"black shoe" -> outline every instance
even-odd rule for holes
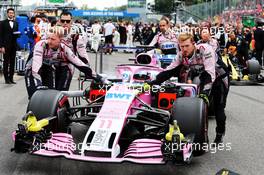
[[[10,84],[12,83],[8,80],[5,80],[5,84]]]
[[[218,144],[223,143],[223,139],[224,135],[225,134],[217,133],[214,141],[215,145],[218,146]]]
[[[15,84],[17,83],[12,80],[10,80],[10,84]]]

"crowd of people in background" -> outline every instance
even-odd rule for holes
[[[222,52],[226,53],[230,52],[231,46],[235,46],[236,48],[237,55],[244,66],[245,62],[242,60],[247,60],[254,56],[263,67],[263,62],[262,58],[264,42],[264,29],[262,23],[257,23],[256,26],[252,27],[245,26],[241,23],[237,24],[225,23],[226,24],[218,23],[211,23],[207,21],[203,21],[198,24],[178,24],[170,26],[177,36],[181,33],[188,32],[192,33],[196,42],[201,39],[200,31],[199,30],[202,23],[207,22],[210,28],[211,37],[217,40],[220,46]],[[136,45],[149,45],[155,36],[160,30],[158,23],[149,23],[126,21],[122,21],[114,22],[110,21],[115,27],[112,32],[113,38],[112,42],[113,46],[123,46],[130,47]],[[101,31],[103,35],[104,23],[102,22],[96,21],[97,25],[101,25]]]
[[[78,19],[72,25],[83,29],[76,29],[86,37],[87,43],[91,48],[92,50],[97,51],[103,36],[106,43],[109,47],[116,46],[120,46],[131,47],[135,45],[149,45],[156,34],[160,31],[158,23],[135,22],[128,20],[115,21],[109,20],[104,21],[94,20],[90,21]],[[242,43],[241,47],[244,49],[240,49],[246,52],[242,54],[247,58],[253,55],[248,54],[254,54],[262,66],[261,53],[263,49],[262,37],[263,35],[263,24],[258,24],[253,27],[244,26],[240,23],[238,24],[224,23],[226,24],[218,23],[210,23],[212,37],[218,40],[221,48],[224,48],[230,44],[229,40],[232,40],[232,36],[234,34],[238,41]],[[46,39],[47,29],[57,24],[57,20],[55,19],[49,20],[47,16],[43,14],[39,14],[29,18],[30,24],[25,30],[25,32],[28,36],[30,45],[28,49],[32,50],[34,44],[41,40]],[[196,42],[200,39],[199,27],[200,23],[198,24],[171,24],[171,29],[177,34],[185,32],[192,32]],[[107,53],[111,53],[112,51],[108,49]]]
[[[160,28],[158,22],[147,23],[142,21],[140,22],[134,22],[130,20],[113,21],[111,20],[101,21],[96,19],[91,21],[80,19],[76,19],[71,21],[71,28],[75,28],[75,32],[79,33],[83,38],[86,46],[97,53],[101,44],[104,43],[106,48],[105,50],[105,54],[120,50],[114,47],[132,47],[136,45],[149,45],[156,34],[160,32]],[[241,23],[214,23],[203,21],[198,24],[176,24],[170,23],[170,29],[175,33],[176,37],[181,33],[188,32],[193,34],[195,42],[199,41],[201,37],[199,29],[203,22],[207,22],[210,29],[211,37],[218,41],[220,48],[223,53],[231,52],[235,46],[235,52],[241,64],[245,66],[245,61],[254,56],[263,67],[263,55],[264,37],[263,24],[259,23],[253,27],[249,27],[245,26]],[[8,18],[0,23],[0,52],[4,54],[4,62],[3,67],[5,80],[6,84],[15,83],[13,79],[15,59],[15,53],[13,49],[11,52],[10,48],[16,48],[16,40],[19,36],[16,32],[18,29],[18,24],[15,20],[15,13],[14,9],[7,9],[7,16]],[[28,19],[30,24],[23,31],[29,38],[29,48],[32,57],[32,52],[35,44],[42,40],[46,40],[48,29],[56,25],[61,25],[60,19],[53,18],[51,19],[44,14],[38,14]],[[123,51],[133,52],[128,48]],[[63,21],[62,22],[67,23],[67,21]]]

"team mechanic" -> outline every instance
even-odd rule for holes
[[[28,95],[30,99],[33,94],[39,86],[46,86],[51,89],[62,90],[58,89],[59,85],[65,82],[65,76],[61,74],[65,72],[55,71],[62,66],[66,66],[70,64],[74,65],[77,68],[84,73],[86,78],[91,78],[97,81],[103,81],[103,78],[97,74],[93,75],[92,69],[77,57],[71,50],[71,49],[61,42],[64,35],[64,28],[58,26],[54,26],[56,27],[50,29],[47,40],[39,41],[35,46],[32,59],[27,63],[26,67],[26,71],[25,78]]]
[[[170,29],[170,22],[168,18],[166,17],[162,17],[159,23],[160,32],[154,36],[154,37],[149,46],[156,46],[156,47],[161,49],[162,53],[166,55],[169,54],[176,54],[178,50],[178,42],[176,34],[173,30]]]
[[[206,43],[210,45],[212,48],[213,46],[214,51],[218,54],[221,55],[220,50],[220,46],[217,40],[211,37],[210,28],[206,26],[207,27],[201,26],[200,32],[200,36],[201,38],[198,42],[197,40],[197,44]]]
[[[201,40],[197,42],[197,44],[204,43],[206,43],[213,47],[217,56],[216,59],[216,79],[213,84],[212,91],[212,92],[209,99],[213,99],[213,104],[211,104],[213,110],[215,114],[216,122],[216,137],[214,141],[217,144],[222,142],[223,141],[223,137],[225,133],[226,127],[226,117],[225,112],[226,102],[229,90],[230,84],[230,79],[229,75],[230,71],[229,69],[222,60],[220,52],[220,48],[218,42],[210,36],[210,29],[206,28],[202,28],[201,31],[200,36],[201,34]]]
[[[90,62],[88,55],[86,51],[86,45],[85,41],[80,32],[78,27],[73,25],[72,24],[72,14],[69,12],[65,11],[61,13],[60,18],[58,22],[58,25],[62,26],[64,29],[64,34],[65,34],[61,41],[64,44],[71,49],[74,54],[83,62],[89,66],[91,69]],[[57,71],[55,72],[60,72],[61,75],[63,80],[58,84],[57,85],[57,89],[66,91],[69,90],[70,85],[74,71],[74,66],[70,64],[68,65],[61,66],[55,70]],[[92,68],[92,72],[94,75],[96,74],[94,70]]]
[[[194,83],[198,83],[199,87],[199,97],[203,99],[207,105],[209,104],[209,100],[208,96],[212,93],[216,93],[219,97],[219,92],[215,91],[212,91],[213,84],[216,78],[216,63],[217,57],[214,50],[210,45],[206,44],[201,44],[195,45],[194,39],[192,35],[188,33],[181,33],[178,38],[179,44],[181,51],[177,55],[175,61],[170,64],[165,70],[157,75],[155,80],[148,82],[150,85],[159,84],[167,80],[173,76],[177,76],[180,82],[189,83],[193,82]],[[225,124],[217,120],[217,131],[216,137],[214,141],[217,144],[222,142],[222,137],[224,132]],[[221,131],[221,137],[219,136]]]

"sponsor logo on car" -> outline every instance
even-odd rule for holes
[[[105,98],[108,99],[114,99],[125,100],[129,100],[131,96],[132,98],[132,95],[130,94],[114,93],[107,93]]]

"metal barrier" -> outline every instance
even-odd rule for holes
[[[101,45],[100,45],[98,50],[99,51],[95,52],[95,72],[98,72],[98,67],[97,69],[98,65],[98,52],[100,55],[100,63],[99,61],[100,66],[99,73],[102,73],[102,69],[103,59],[103,55],[104,47]]]
[[[224,11],[229,10],[227,11],[240,10],[245,10],[249,9],[256,10],[256,5],[258,4],[262,5],[264,4],[264,0],[257,1],[245,0],[207,0],[203,3],[201,3],[184,7],[183,10],[179,9],[178,14],[179,19],[182,21],[187,21],[190,17],[194,17],[198,20],[203,19],[208,19],[210,16],[210,19],[214,18],[214,16],[219,15],[221,15]]]
[[[212,18],[216,15],[222,13],[223,10],[231,6],[233,6],[237,3],[236,2],[228,0],[207,0],[206,2],[198,4],[187,6],[185,6],[184,11],[179,10],[179,14],[178,17],[179,17],[181,21],[187,21],[190,17],[194,17],[198,19],[198,20],[203,19],[205,19],[209,17]]]
[[[108,47],[101,45],[99,47],[99,51],[95,53],[95,71],[101,74],[102,72],[103,74],[103,55],[105,50],[108,49],[122,49],[126,50],[130,49],[131,50],[136,50],[141,48],[137,47],[130,47],[122,46],[112,47]],[[97,71],[98,69],[98,53],[100,54],[99,67],[99,71]]]

